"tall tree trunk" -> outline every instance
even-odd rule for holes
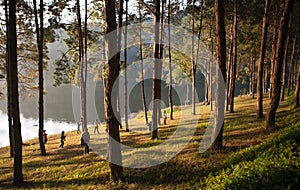
[[[267,87],[268,73],[268,67],[266,67],[266,68],[263,72],[263,93],[267,93],[268,91]]]
[[[164,17],[165,1],[167,0],[162,0],[161,3],[161,14],[160,24],[161,22],[160,29],[160,43],[159,41],[160,47],[159,51],[160,63],[161,63],[159,69],[159,80],[161,80],[162,76],[162,63],[164,52],[164,43],[163,45],[164,37]],[[160,118],[162,118],[161,105],[161,101],[158,101],[158,123],[160,126],[161,122]],[[163,99],[162,98],[162,95],[160,92],[159,100]],[[162,82],[160,82],[159,89],[161,89],[161,86]]]
[[[125,46],[124,55],[124,112],[125,124],[126,132],[129,132],[128,123],[128,112],[127,95],[127,34],[128,16],[128,0],[126,0],[126,18],[125,25],[126,23],[125,29],[125,33],[124,37],[125,43],[124,41]]]
[[[230,113],[233,113],[234,111],[234,101],[236,77],[237,58],[237,2],[238,4],[237,0],[235,0],[234,3],[234,13],[233,30],[233,46],[232,63],[232,70],[231,74],[230,89]]]
[[[249,64],[250,72],[250,94],[252,97],[253,100],[255,97],[254,92],[255,94],[255,88],[254,90],[255,84],[255,58],[253,57],[251,57],[251,60]]]
[[[262,33],[259,60],[258,64],[257,83],[257,110],[256,117],[258,118],[262,118],[263,116],[263,76],[264,62],[266,49],[266,45],[268,26],[268,14],[271,1],[272,0],[265,0],[265,6],[263,20],[262,29]]]
[[[152,116],[152,133],[151,138],[154,139],[158,138],[158,128],[157,130],[158,124],[158,119],[160,119],[158,116],[159,103],[161,95],[161,86],[160,73],[162,65],[161,64],[160,56],[159,52],[160,48],[159,42],[160,36],[160,29],[159,25],[160,19],[160,0],[155,0],[154,2],[155,6],[154,23],[154,41],[153,48],[154,46],[153,52],[154,64],[152,92],[152,101],[153,105]]]
[[[289,19],[288,31],[284,52],[283,69],[282,83],[281,88],[281,92],[280,97],[281,101],[284,101],[285,94],[286,82],[286,78],[288,74],[286,73],[288,72],[287,69],[288,56],[290,41],[290,32],[289,28],[290,30],[292,26],[292,21],[293,17],[291,12],[291,15]]]
[[[7,108],[8,122],[9,132],[10,150],[10,157],[13,157],[14,155],[14,135],[12,122],[12,118],[11,113],[12,113],[10,99],[11,99],[10,92],[11,85],[10,83],[9,60],[9,46],[8,35],[9,26],[8,7],[7,0],[4,0],[5,17],[6,27],[6,58],[5,56],[6,62],[6,71],[7,77],[6,75],[7,89]]]
[[[252,71],[253,69],[252,73],[253,71],[252,80],[252,84],[251,82],[252,88],[251,86],[252,90],[252,99],[255,99],[255,67],[256,69],[255,63],[255,59],[257,58],[253,58],[252,61]]]
[[[265,69],[266,74],[265,85],[265,93],[268,93],[269,91],[269,89],[270,83],[269,83],[271,75],[270,77],[270,67],[272,66],[268,65],[266,71]]]
[[[295,53],[296,43],[297,37],[296,39],[297,30],[296,33],[294,36],[293,41],[293,45],[291,58],[289,66],[288,82],[288,88],[287,86],[288,92],[288,96],[290,95],[291,85],[293,70],[293,66]]]
[[[287,62],[288,56],[289,38],[288,36],[285,49],[284,58],[283,64],[283,68],[282,73],[283,71],[282,79],[281,90],[280,97],[280,101],[284,101],[285,95],[286,80],[287,72]]]
[[[252,90],[252,86],[253,80],[252,82],[253,76],[253,71],[252,67],[253,63],[252,65],[252,59],[253,59],[251,56],[249,63],[249,69],[250,73],[249,82],[249,95],[251,95],[253,91]]]
[[[38,17],[37,4],[36,0],[33,0],[36,29],[36,37],[38,49],[38,62],[39,82],[39,100],[38,104],[39,110],[39,133],[38,131],[39,137],[39,142],[41,153],[41,155],[46,155],[46,151],[44,142],[43,138],[44,122],[44,93],[43,95],[44,90],[43,71],[43,21],[43,0],[40,0],[40,24],[38,21]]]
[[[88,58],[88,54],[87,50],[88,46],[87,40],[88,40],[88,28],[87,24],[88,20],[88,2],[89,1],[85,0],[85,13],[84,30],[84,49],[83,47],[84,52],[83,56],[84,60],[83,66],[84,78],[84,87],[83,91],[84,101],[84,109],[85,115],[84,113],[85,120],[85,124],[86,132],[89,133],[87,127],[87,76]]]
[[[292,80],[293,82],[292,85],[293,83],[292,87],[293,91],[295,89],[297,82],[297,65],[298,64],[294,63],[293,68],[293,80]],[[298,59],[295,60],[298,60],[299,59],[299,55],[298,54]]]
[[[275,129],[275,119],[276,111],[279,105],[280,95],[280,83],[281,79],[282,67],[284,56],[284,49],[286,41],[288,24],[289,23],[290,13],[292,10],[294,0],[286,0],[284,10],[282,16],[280,20],[280,26],[278,36],[276,55],[276,57],[274,67],[274,68],[273,90],[271,96],[270,108],[267,115],[266,126],[266,130],[269,131],[274,131]]]
[[[191,49],[192,57],[192,114],[194,115],[196,114],[195,101],[195,94],[196,76],[196,72],[197,66],[195,61],[194,48],[195,41],[194,37],[195,33],[195,7],[195,0],[192,0],[192,45]]]
[[[172,83],[173,79],[172,78],[172,63],[171,46],[171,13],[171,0],[168,0],[168,43],[169,47],[168,47],[169,69],[169,89],[168,94],[169,102],[170,112],[169,116],[172,121],[173,119],[173,103],[172,92],[173,94]]]
[[[270,83],[270,89],[269,96],[271,99],[271,95],[273,90],[273,85],[274,67],[276,52],[276,47],[277,31],[277,19],[274,19],[274,22],[273,26],[274,24],[273,32],[272,45],[271,66]]]
[[[40,29],[39,48],[39,92],[39,141],[41,152],[42,155],[46,155],[46,151],[45,146],[43,139],[44,123],[44,85],[43,62],[43,56],[44,36],[44,23],[43,19],[44,13],[43,14],[44,10],[43,0],[40,0]]]
[[[298,75],[296,83],[297,83],[296,86],[295,92],[293,93],[295,93],[294,100],[294,108],[298,108],[299,106],[299,98],[300,84],[300,64],[298,67],[298,71],[297,75]]]
[[[9,74],[10,86],[11,84],[10,91],[10,102],[12,113],[12,117],[14,132],[14,173],[13,184],[17,186],[21,186],[23,182],[22,165],[22,145],[21,128],[20,117],[19,102],[18,81],[18,77],[17,54],[17,46],[16,23],[16,0],[9,0],[9,16],[8,39],[8,50]]]
[[[213,63],[214,59],[210,59],[209,66],[209,83],[210,89],[209,87],[210,91],[209,95],[210,97],[209,96],[210,107],[210,111],[213,111],[212,95],[212,79]],[[213,30],[211,26],[209,34],[211,41],[211,54],[213,57],[214,53],[214,44],[212,38],[212,30]]]
[[[79,56],[78,60],[79,64],[79,69],[80,93],[80,105],[81,117],[81,121],[82,131],[84,132],[88,132],[87,125],[86,106],[86,82],[85,68],[86,66],[84,62],[84,53],[83,36],[82,32],[80,6],[80,1],[78,0],[76,0],[77,10],[77,20],[78,24],[77,28],[78,34],[79,52]]]
[[[147,125],[149,122],[148,120],[147,107],[145,93],[144,76],[144,69],[143,52],[143,48],[142,31],[142,17],[141,10],[141,6],[139,3],[139,38],[140,42],[139,44],[140,52],[141,70],[141,89],[142,99],[144,114],[145,120]]]
[[[200,22],[198,34],[197,47],[196,57],[195,62],[195,66],[194,64],[195,68],[194,68],[195,70],[194,72],[196,75],[196,70],[197,66],[199,57],[200,48],[201,36],[203,24],[203,11],[204,7],[203,2],[205,0],[201,0],[200,3],[201,8],[200,9]],[[208,84],[207,73],[205,77],[206,79],[206,87],[205,98],[208,102]],[[194,82],[194,91],[195,89],[196,80],[192,81]],[[206,66],[206,74],[208,69],[207,67],[207,63]],[[194,100],[195,98],[195,91],[194,93]],[[195,74],[195,79],[196,77],[196,76]],[[195,109],[194,107],[193,111]],[[194,15],[194,10],[193,13]]]
[[[107,76],[105,91],[105,110],[106,124],[108,135],[108,145],[107,154],[109,162],[110,172],[110,180],[117,181],[122,179],[123,175],[122,160],[120,139],[119,126],[119,122],[115,116],[114,111],[117,107],[117,103],[118,89],[113,90],[113,86],[116,81],[119,74],[119,61],[117,55],[115,53],[117,49],[117,45],[114,40],[117,39],[117,35],[113,31],[117,29],[116,24],[115,2],[110,0],[104,0],[105,12],[105,26],[106,24],[105,33],[105,44],[107,64],[106,70]],[[114,97],[111,96],[113,93]]]
[[[189,85],[187,82],[186,87],[186,105],[189,104],[190,104],[189,97]]]
[[[233,45],[233,32],[231,32],[232,34],[231,33],[231,37],[230,41],[231,39],[229,54],[228,56],[227,71],[226,88],[226,103],[225,107],[226,111],[229,111],[230,97],[230,78],[231,74],[232,70],[231,72],[232,61]],[[233,25],[232,26],[233,28]]]
[[[106,85],[106,76],[104,75],[102,75],[102,79],[103,91],[103,97],[104,97],[105,97],[106,89],[105,91]],[[104,60],[108,59],[106,58],[106,54],[105,41],[103,41],[102,48],[103,46],[102,52]],[[106,102],[104,98],[103,98],[104,111],[104,118],[105,116],[105,110],[107,106],[106,107]],[[102,73],[106,73],[106,65],[104,64],[102,68]]]
[[[120,70],[120,54],[121,50],[122,32],[123,21],[124,5],[124,0],[120,0],[119,2],[118,17],[118,22],[117,39],[118,39],[117,44],[117,58],[119,62],[119,66],[118,70]],[[116,114],[117,119],[119,122],[119,127],[122,129],[121,113],[119,112],[121,111],[120,104],[120,96],[118,93],[117,100],[117,110],[115,114]],[[119,83],[116,83],[117,88],[119,89]]]
[[[212,147],[214,149],[222,149],[223,145],[222,141],[223,141],[224,116],[225,96],[225,86],[223,86],[222,80],[226,81],[226,39],[226,34],[224,20],[224,10],[223,1],[219,0],[215,0],[215,7],[216,29],[216,58],[217,56],[216,63],[217,61],[216,68],[216,77],[215,110],[215,121],[213,130],[211,138],[213,142]]]

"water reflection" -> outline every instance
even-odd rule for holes
[[[71,122],[59,121],[51,119],[47,119],[44,123],[44,128],[46,131],[48,135],[55,134],[57,134],[64,130],[64,131],[68,131],[77,130],[77,125],[75,122]],[[33,118],[24,118],[22,114],[21,113],[20,120],[21,118],[22,132],[22,137],[23,141],[29,140],[38,137],[38,120]],[[0,110],[0,135],[1,139],[0,143],[0,147],[8,146],[9,144],[9,136],[8,123],[7,114]]]

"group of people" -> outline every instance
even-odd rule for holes
[[[83,131],[83,133],[81,135],[80,141],[81,141],[80,145],[84,147],[84,154],[89,154],[89,147],[90,139],[90,135],[88,131]],[[60,146],[58,147],[62,148],[64,147],[64,143],[66,139],[66,136],[64,131],[61,132],[60,141]],[[99,134],[99,128],[100,124],[97,119],[94,122],[94,134]],[[47,142],[47,137],[46,130],[44,130],[43,134],[43,138],[45,145]],[[80,128],[80,124],[81,123],[77,122],[77,134],[79,134],[81,133]],[[164,113],[164,125],[168,124],[166,123],[167,119],[167,114],[165,110]],[[149,129],[150,131],[150,128],[151,124],[150,124]],[[107,130],[106,131],[107,133]]]
[[[80,145],[84,147],[84,154],[89,154],[89,149],[90,135],[88,131],[83,131],[83,133],[81,135],[80,141]],[[62,131],[60,138],[60,146],[58,147],[63,148],[64,146],[64,141],[66,140],[66,136],[64,131]],[[97,119],[96,119],[94,123],[95,127],[94,130],[95,135],[97,131],[98,135],[99,133],[99,126],[100,124]],[[81,133],[80,128],[80,124],[81,123],[77,122],[77,129],[76,133],[79,134]]]
[[[80,141],[81,141],[80,145],[84,147],[84,154],[89,154],[89,147],[88,145],[90,140],[90,136],[88,132],[89,131],[84,131],[81,135]],[[65,131],[62,131],[61,134],[60,139],[60,143],[59,147],[62,148],[64,148],[64,146],[66,139]],[[95,124],[94,133],[96,133],[96,131],[99,135],[99,130],[98,128],[100,124],[96,119],[94,123]],[[46,130],[43,130],[43,143],[46,144],[48,140]],[[77,123],[77,134],[79,134],[81,133],[80,128],[80,123]]]
[[[80,141],[81,141],[80,145],[84,147],[84,154],[89,154],[89,147],[88,145],[90,140],[90,136],[88,132],[86,131],[84,131],[81,135]],[[66,139],[66,136],[64,131],[62,131],[60,138],[60,146],[58,147],[62,148],[64,147],[64,143]]]
[[[65,133],[63,130],[60,137],[60,146],[59,147],[63,148],[64,146],[64,142],[66,139]],[[46,130],[43,130],[43,143],[46,144],[48,140],[47,136],[49,135],[46,133]]]
[[[64,142],[66,139],[65,133],[66,132],[62,131],[60,139],[60,146],[59,147],[63,148],[64,146]],[[47,136],[49,135],[46,133],[46,130],[43,130],[43,143],[46,144],[48,140]]]

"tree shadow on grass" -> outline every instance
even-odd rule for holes
[[[168,161],[162,164],[148,168],[125,168],[124,171],[125,177],[125,181],[129,183],[136,183],[142,185],[170,185],[174,186],[186,183],[193,181],[199,181],[201,178],[206,177],[212,172],[216,172],[220,170],[222,159],[219,154],[227,155],[229,151],[227,150],[217,151],[209,150],[204,153],[197,153],[198,148],[194,149],[189,151],[191,157],[189,159],[179,162],[177,157],[186,156],[187,153],[184,150],[175,157]],[[217,156],[219,160],[213,163],[208,160],[215,160]]]
[[[260,127],[255,127],[257,128],[253,128],[253,130],[243,130],[245,131],[237,130],[233,130],[229,132],[223,137],[225,141],[233,140],[243,140],[247,141],[248,140],[252,140],[252,138],[257,137],[263,137],[265,134],[265,129]]]
[[[35,188],[39,189],[46,188],[74,188],[78,187],[77,188],[81,185],[89,185],[94,186],[106,184],[109,179],[109,173],[105,174],[103,174],[95,176],[89,177],[81,177],[74,179],[51,180],[35,181],[25,181],[19,188],[21,187],[27,189],[31,189]],[[0,187],[7,189],[18,188],[14,186],[13,187],[12,181],[3,181],[3,183],[0,183]]]

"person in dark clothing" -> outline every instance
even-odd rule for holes
[[[151,132],[152,130],[152,122],[150,122],[146,124],[148,127],[148,131]]]
[[[43,130],[43,141],[45,145],[47,142],[47,135],[46,130]]]
[[[168,124],[167,123],[166,120],[167,122],[167,114],[165,109],[164,111],[164,125]]]
[[[61,135],[60,140],[61,143],[59,147],[63,148],[65,139],[66,139],[66,136],[63,134],[66,132],[62,131]]]
[[[88,132],[84,131],[81,136],[81,146],[85,147],[84,148],[84,154],[89,154],[89,145],[88,145],[90,140],[90,136]]]
[[[81,123],[77,122],[77,134],[80,134],[81,133],[80,128],[80,124]]]

